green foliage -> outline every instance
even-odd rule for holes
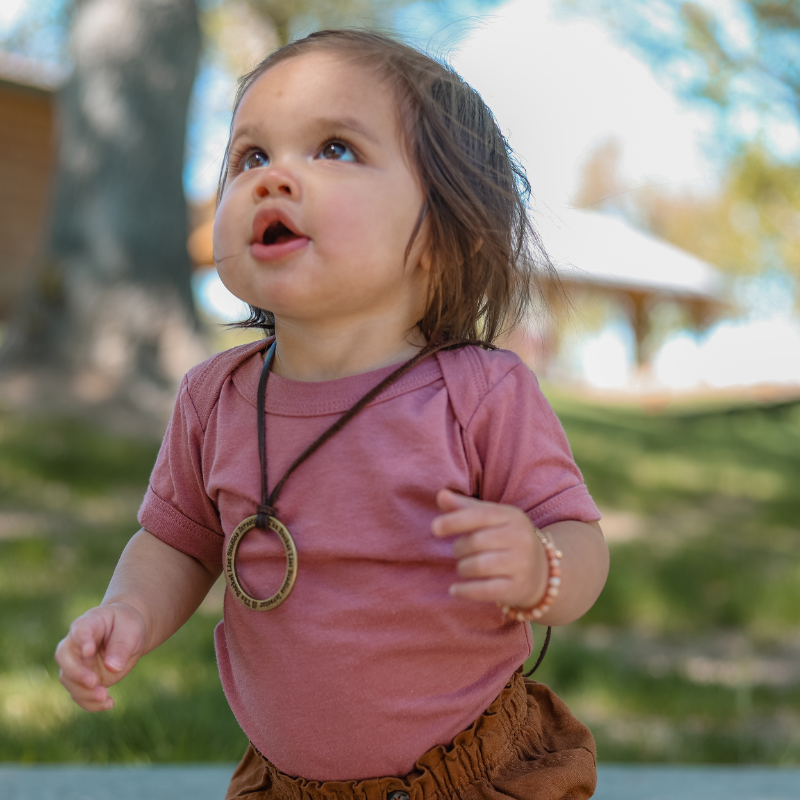
[[[771,102],[789,108],[800,96],[800,77],[797,42],[800,31],[800,4],[795,0],[737,0],[716,4],[694,0],[661,0],[657,4],[639,0],[562,0],[565,8],[605,19],[622,38],[634,46],[675,85],[687,92],[708,100],[725,109],[744,102],[766,109]]]
[[[725,4],[671,0],[652,3],[636,0],[563,0],[563,8],[604,21],[621,41],[638,52],[673,91],[713,111],[717,122],[710,156],[723,167],[718,190],[699,196],[651,187],[634,192],[614,175],[616,151],[598,152],[586,175],[582,203],[619,209],[657,235],[728,271],[739,273],[786,272],[797,276],[800,254],[800,154],[786,142],[800,135],[800,3],[795,0],[734,0]],[[785,134],[783,144],[777,140],[780,131]]]
[[[391,19],[390,13],[394,7],[405,4],[402,0],[328,0],[324,4],[314,0],[294,0],[290,4],[284,0],[248,0],[251,6],[260,14],[271,20],[275,27],[279,44],[285,44],[296,30],[308,31],[327,27],[340,27],[346,25],[377,26],[381,24],[387,27]]]

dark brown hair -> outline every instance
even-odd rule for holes
[[[554,270],[528,217],[526,206],[531,186],[483,99],[449,67],[413,48],[380,33],[361,30],[323,30],[291,43],[272,53],[240,80],[234,107],[234,117],[243,96],[256,79],[277,63],[319,49],[349,55],[368,67],[395,92],[405,145],[422,184],[425,201],[407,249],[407,256],[424,222],[431,263],[431,279],[426,311],[417,325],[428,342],[475,339],[492,342],[526,313],[543,277],[558,286]],[[275,320],[268,310],[251,307],[251,315],[240,326],[261,328],[272,334]],[[229,171],[227,151],[218,187],[220,198]]]

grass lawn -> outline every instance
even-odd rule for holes
[[[612,552],[612,573],[601,599],[584,620],[555,632],[550,650],[536,677],[550,684],[594,731],[601,760],[800,764],[800,476],[800,406],[653,417],[635,409],[600,408],[553,396],[588,485],[604,514]],[[52,651],[74,617],[100,600],[120,551],[135,528],[136,514],[158,446],[105,435],[70,421],[31,421],[0,413],[0,755],[7,761],[231,761],[239,759],[246,743],[222,695],[214,659],[212,633],[221,609],[219,585],[190,622],[169,642],[145,659],[114,692],[118,707],[111,714],[89,715],[76,708],[58,682]]]

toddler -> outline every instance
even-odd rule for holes
[[[56,651],[62,682],[79,706],[94,712],[114,707],[108,689],[188,620],[222,571],[227,581],[223,620],[216,629],[217,660],[227,700],[251,743],[230,784],[227,798],[327,800],[426,800],[516,797],[544,799],[590,797],[595,786],[593,737],[546,686],[522,677],[521,666],[533,649],[531,625],[563,625],[586,613],[602,590],[609,562],[596,511],[564,436],[531,371],[515,355],[490,344],[528,308],[538,267],[551,270],[526,219],[527,182],[481,98],[451,70],[411,48],[375,32],[319,31],[272,54],[241,80],[221,182],[214,234],[215,259],[223,284],[252,308],[246,325],[263,328],[266,338],[216,355],[186,374],[139,515],[140,529],[125,548],[102,604],[77,619]]]

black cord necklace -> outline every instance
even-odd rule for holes
[[[256,513],[242,521],[234,530],[228,544],[225,557],[225,575],[229,586],[239,601],[249,608],[259,611],[266,611],[275,608],[285,601],[291,592],[298,573],[298,558],[296,546],[288,529],[278,518],[275,505],[286,480],[303,462],[339,431],[374,399],[418,364],[440,350],[460,348],[469,345],[478,345],[491,350],[495,347],[479,340],[465,340],[427,346],[389,375],[360,399],[301,453],[289,467],[269,494],[267,483],[265,411],[266,386],[271,364],[276,351],[276,340],[272,343],[266,352],[258,386],[257,406],[258,422],[258,441],[261,477],[261,503],[257,506]],[[286,552],[286,568],[283,581],[276,594],[264,599],[258,599],[249,595],[241,585],[236,570],[236,557],[238,548],[245,535],[254,528],[273,531],[280,539]]]

